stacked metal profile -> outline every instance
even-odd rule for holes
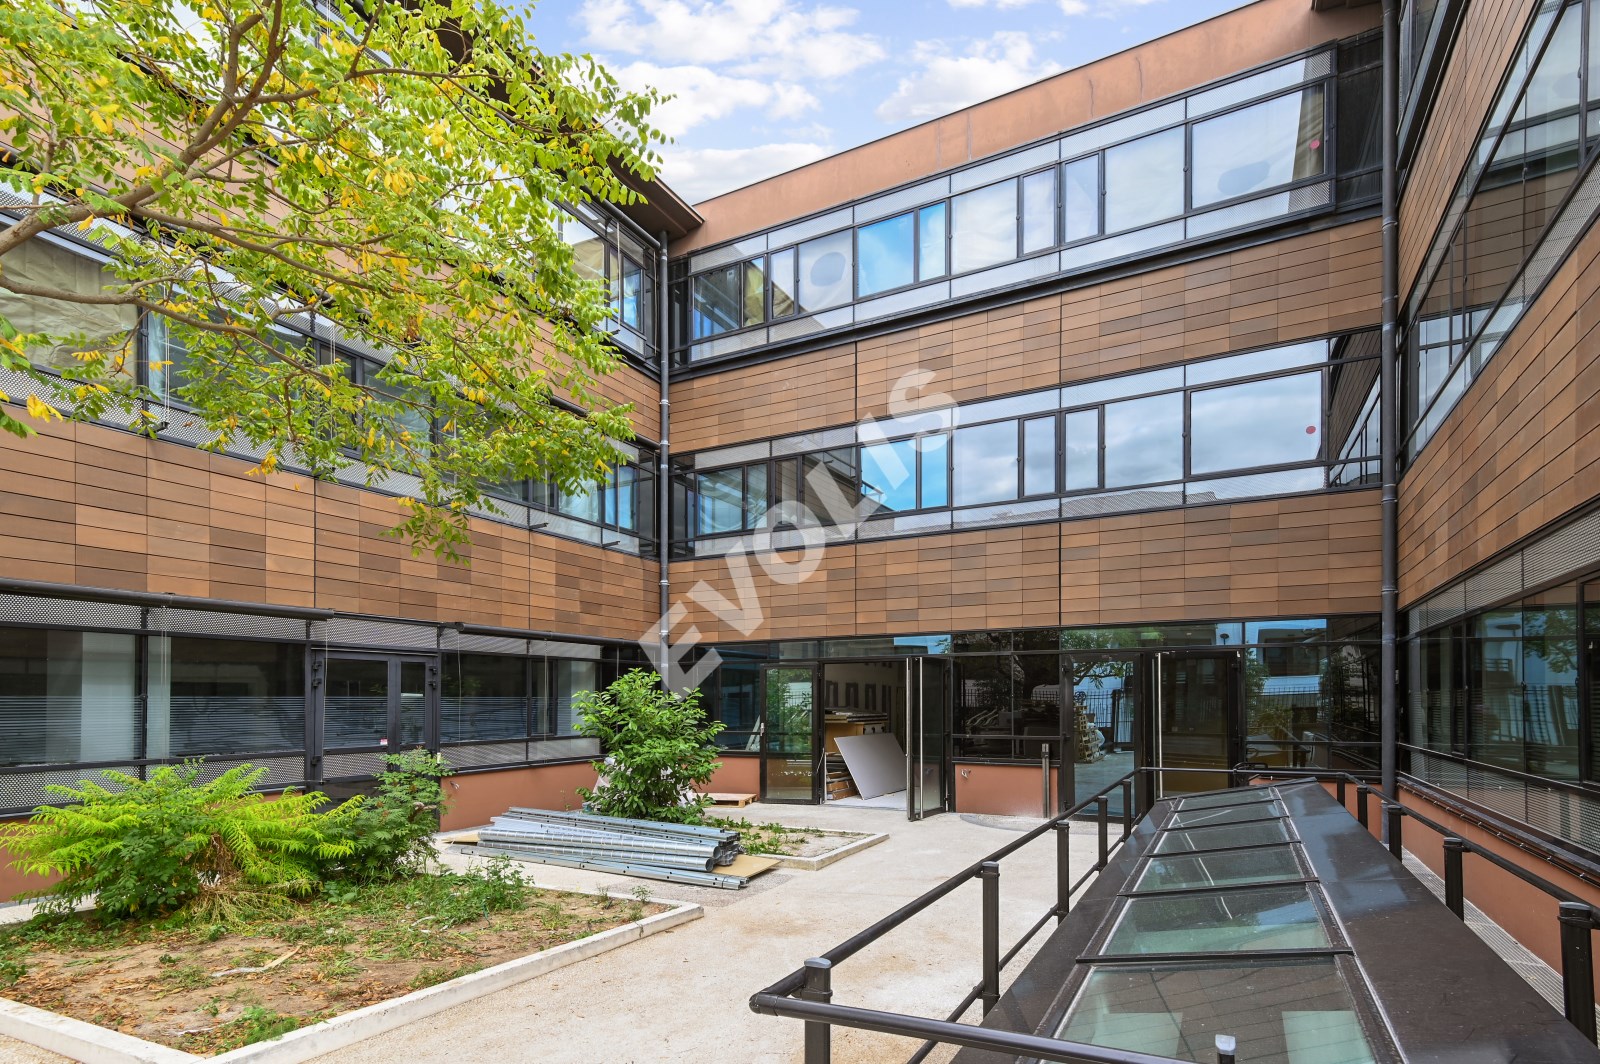
[[[492,818],[490,827],[480,830],[471,852],[501,854],[523,861],[561,865],[736,890],[747,883],[747,877],[714,871],[731,865],[743,852],[738,833],[722,829],[599,816],[585,813],[512,808],[506,815]]]

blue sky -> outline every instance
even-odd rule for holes
[[[594,54],[628,86],[652,84],[677,96],[656,115],[657,124],[676,139],[664,151],[666,180],[692,203],[913,125],[1235,8],[1244,0],[538,0],[529,21],[544,50]]]

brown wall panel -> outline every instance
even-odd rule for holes
[[[1326,42],[1357,34],[1379,24],[1375,5],[1318,12],[1303,0],[1261,0],[1251,5],[912,128],[695,205],[706,223],[673,246],[674,255],[749,233],[1015,147],[1165,97]]]
[[[7,435],[0,443],[0,463],[9,473],[0,498],[0,571],[43,581],[294,606],[309,606],[427,621],[459,621],[635,638],[653,623],[657,566],[653,562],[493,522],[474,519],[466,565],[412,553],[408,545],[384,533],[402,518],[396,499],[286,473],[254,478],[247,462],[92,425],[54,425],[26,442]]]
[[[1432,111],[1414,153],[1399,210],[1399,292],[1405,300],[1424,261],[1467,158],[1476,146],[1478,132],[1488,113],[1504,71],[1514,55],[1524,26],[1536,7],[1535,0],[1478,0],[1465,6],[1454,47],[1438,87]]]
[[[672,387],[671,433],[674,452],[680,453],[853,422],[855,407],[855,352],[853,343],[821,352],[719,374],[686,379]]]
[[[1600,323],[1600,230],[1588,232],[1517,327],[1502,344],[1401,481],[1399,500],[1401,604],[1410,604],[1539,529],[1543,525],[1600,495],[1600,334],[1594,331]]]
[[[577,787],[593,787],[598,777],[587,761],[457,775],[444,781],[448,805],[441,822],[441,830],[451,831],[488,824],[492,817],[502,815],[513,806],[558,810],[580,809],[583,803]]]

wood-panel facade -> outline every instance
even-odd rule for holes
[[[672,387],[673,449],[678,454],[1020,392],[1380,324],[1381,246],[1378,221],[1368,219],[932,323],[918,325],[817,352],[687,378]]]
[[[0,572],[61,584],[294,606],[426,621],[452,621],[635,639],[654,625],[658,566],[652,561],[487,520],[474,520],[463,564],[412,552],[407,544],[384,533],[403,517],[395,498],[287,473],[251,477],[248,462],[98,426],[56,424],[26,442],[7,435],[0,443],[0,466],[7,470],[0,493]]]
[[[1549,522],[1600,496],[1600,332],[1600,230],[1589,230],[1512,333],[1505,340],[1400,482],[1400,588],[1402,605],[1412,603],[1530,535]]]

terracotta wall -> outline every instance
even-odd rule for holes
[[[673,387],[673,447],[676,454],[847,424],[855,421],[1013,393],[1378,325],[1380,316],[1381,245],[1378,222],[1365,220],[1130,276],[749,367],[685,378]]]
[[[673,565],[674,595],[689,611],[673,632],[679,637],[693,625],[707,641],[809,638],[1240,617],[1313,616],[1377,611],[1380,555],[1378,493],[1362,490],[919,537],[828,547],[812,577],[793,584],[766,572],[759,558],[699,559]],[[779,564],[796,564],[799,552],[781,552]]]
[[[576,788],[594,786],[597,776],[587,761],[455,775],[444,782],[449,805],[441,824],[442,830],[449,831],[488,824],[492,817],[503,814],[513,806],[558,810],[579,809],[583,801]]]
[[[1592,229],[1582,240],[1404,476],[1399,495],[1401,602],[1411,603],[1534,532],[1547,523],[1600,495],[1600,336],[1594,329],[1600,322],[1600,268],[1600,229]]]
[[[752,756],[723,756],[710,782],[705,788],[705,793],[761,794],[760,775],[760,758]]]
[[[1372,5],[1317,12],[1307,0],[1260,0],[1253,4],[929,122],[695,205],[706,223],[672,248],[674,254],[726,240],[949,169],[1206,83],[1325,42],[1354,35],[1378,26],[1378,9]]]
[[[12,863],[15,859],[14,852],[0,846],[0,902],[12,901],[25,892],[41,890],[58,880],[59,876],[42,877],[24,874],[13,867]]]
[[[8,473],[0,487],[0,572],[69,584],[323,608],[413,619],[467,622],[634,638],[652,621],[657,568],[654,562],[489,521],[473,520],[468,565],[412,553],[407,545],[383,534],[402,517],[395,498],[286,473],[252,477],[247,462],[97,426],[54,424],[32,439],[0,438],[0,465]]]
[[[1044,809],[1041,770],[1038,765],[958,764],[954,764],[954,808],[956,812],[1041,818]],[[1058,771],[1051,769],[1052,806],[1057,805]]]

